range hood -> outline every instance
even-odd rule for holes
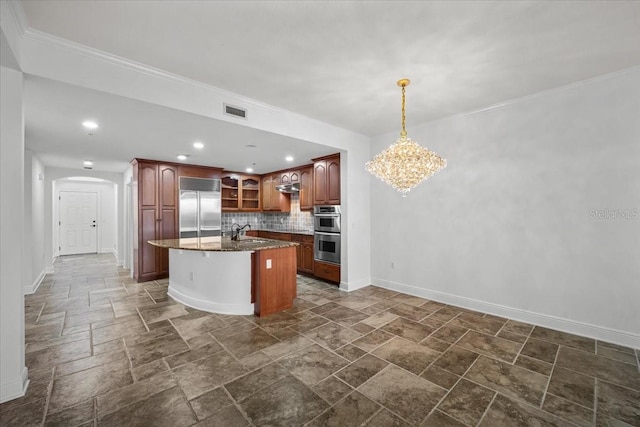
[[[294,183],[292,184],[284,184],[276,186],[277,190],[283,193],[298,193],[300,190],[300,184],[298,183]]]

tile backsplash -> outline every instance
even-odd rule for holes
[[[298,194],[291,194],[291,213],[267,212],[222,212],[222,230],[225,234],[230,231],[232,223],[237,223],[241,225],[249,223],[252,229],[289,230],[302,230],[313,231],[313,216],[311,212],[307,211],[300,211],[299,193]]]

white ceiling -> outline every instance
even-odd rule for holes
[[[636,1],[498,1],[410,1],[286,1],[60,1],[22,1],[30,28],[212,85],[369,136],[399,129],[400,92],[394,83],[403,76],[413,80],[407,95],[407,126],[458,113],[469,111],[640,64],[640,2]],[[194,132],[184,122],[217,137],[217,143],[239,139],[263,139],[268,144],[296,144],[296,141],[152,106],[92,92],[85,100],[103,103],[84,106],[101,114],[104,130],[92,139],[103,138],[113,149],[120,143],[126,155],[172,157],[176,138],[188,144]],[[79,155],[83,149],[75,120],[67,129],[52,118],[64,119],[56,104],[66,105],[69,114],[74,114],[72,96],[85,97],[81,90],[31,79],[26,88],[54,92],[60,101],[35,94],[27,102],[27,142],[33,148],[49,150],[45,157]],[[242,168],[250,161],[242,147],[225,145],[224,151],[203,159],[228,168]],[[121,162],[120,152],[103,147],[85,154]],[[270,150],[257,156],[265,165],[282,157],[278,151]],[[144,128],[129,116],[118,115],[121,111],[144,112]],[[172,121],[171,129],[149,135],[150,127],[165,127],[154,119]],[[168,145],[163,152],[155,151],[160,143]],[[51,142],[43,138],[52,134],[57,135]],[[309,153],[321,148],[309,146]]]
[[[178,162],[176,154],[189,154],[186,163],[223,167],[230,170],[243,172],[248,167],[253,167],[255,173],[263,173],[309,163],[311,158],[334,153],[332,148],[201,116],[34,76],[26,76],[24,93],[26,140],[27,148],[38,153],[39,158],[47,165],[77,169],[82,168],[83,160],[94,160],[94,169],[120,172],[124,171],[133,157]],[[97,119],[100,127],[90,137],[80,123],[88,119]],[[205,143],[205,148],[199,151],[192,146],[196,140]],[[287,154],[294,157],[294,163],[288,164],[284,158]],[[245,145],[257,145],[251,149]]]

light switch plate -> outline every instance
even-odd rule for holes
[[[271,269],[272,267],[272,261],[271,259],[267,259],[266,262],[266,267],[267,269]]]

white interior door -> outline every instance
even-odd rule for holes
[[[89,253],[97,253],[97,193],[93,192],[59,191],[59,227],[60,255],[80,254]]]

